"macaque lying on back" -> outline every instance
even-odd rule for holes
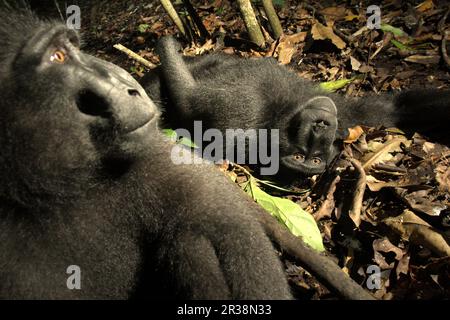
[[[278,141],[271,141],[274,135],[268,134],[268,141],[261,141],[260,136],[248,135],[234,139],[247,139],[247,145],[252,143],[251,139],[256,139],[259,147],[265,142],[271,152],[279,151],[280,171],[310,175],[322,173],[337,153],[337,143],[345,137],[346,129],[357,125],[398,127],[408,133],[418,131],[443,143],[450,143],[448,124],[450,117],[450,91],[429,90],[417,91],[406,91],[399,94],[371,95],[357,99],[345,98],[337,94],[325,92],[317,84],[299,77],[286,67],[278,64],[272,59],[244,59],[221,54],[216,54],[190,58],[183,58],[179,51],[180,46],[171,36],[160,39],[158,47],[162,65],[143,78],[142,85],[150,96],[164,111],[164,117],[167,125],[173,128],[184,128],[194,134],[194,121],[202,121],[202,129],[216,128],[225,135],[227,129],[265,129],[269,130],[278,129]],[[247,147],[245,156],[241,157],[246,163],[252,156]],[[225,144],[223,155],[227,156]]]

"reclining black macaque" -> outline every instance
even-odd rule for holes
[[[0,10],[0,147],[0,298],[12,299],[33,298],[41,299],[142,298],[232,299],[288,299],[292,297],[281,263],[262,227],[251,215],[262,211],[211,165],[174,166],[170,157],[172,146],[158,131],[158,111],[143,89],[128,73],[116,66],[78,51],[78,36],[63,25],[39,21],[29,12]],[[73,264],[81,269],[81,289],[69,289],[67,269]]]
[[[79,40],[76,33],[59,24],[40,21],[28,11],[0,9],[0,195],[0,299],[75,299],[173,298],[196,299],[292,299],[282,265],[267,235],[280,244],[299,252],[297,260],[343,298],[352,299],[372,299],[370,295],[340,270],[332,261],[309,248],[251,200],[212,165],[173,165],[171,156],[174,145],[158,131],[159,112],[140,85],[124,70],[114,65],[83,53],[78,48]]]
[[[143,78],[141,83],[149,95],[164,111],[165,125],[174,128],[185,128],[192,132],[194,120],[202,121],[203,129],[215,128],[224,133],[227,128],[256,129],[279,129],[279,148],[281,167],[281,172],[297,172],[304,175],[322,173],[336,154],[338,142],[344,138],[348,128],[358,125],[398,127],[409,134],[418,131],[442,143],[450,143],[450,130],[448,124],[450,120],[450,91],[428,90],[407,91],[394,95],[371,95],[358,99],[347,99],[337,94],[327,93],[310,81],[302,79],[285,67],[278,64],[272,59],[242,59],[222,54],[215,54],[198,57],[184,58],[178,53],[179,45],[172,37],[161,38],[158,48],[162,65]]]

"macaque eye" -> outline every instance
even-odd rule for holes
[[[67,56],[65,52],[62,50],[57,50],[51,55],[50,60],[52,62],[61,64],[63,63],[67,60]]]
[[[317,157],[313,157],[315,158],[311,158],[313,159],[311,160],[313,164],[318,165],[320,165],[322,163],[322,159],[321,159]]]
[[[293,155],[294,160],[301,162],[303,162],[305,160],[305,156],[303,154],[297,153]]]

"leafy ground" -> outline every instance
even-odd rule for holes
[[[405,137],[397,130],[386,130],[382,128],[356,128],[345,145],[343,154],[326,174],[289,187],[293,190],[309,190],[303,193],[268,190],[272,194],[293,200],[313,215],[319,226],[327,252],[359,283],[367,288],[367,268],[373,264],[381,269],[381,282],[378,288],[371,291],[379,299],[445,299],[450,297],[450,149],[431,142],[420,136]],[[285,34],[278,42],[270,38],[270,27],[261,10],[259,16],[269,44],[265,50],[256,50],[247,42],[248,37],[235,1],[217,0],[213,1],[193,1],[195,8],[212,37],[211,41],[186,47],[185,53],[193,55],[211,51],[222,51],[240,56],[274,56],[281,63],[290,65],[300,76],[321,82],[352,79],[339,91],[346,95],[361,95],[367,92],[395,91],[406,88],[421,87],[450,88],[450,63],[445,51],[450,49],[445,43],[445,31],[449,29],[449,8],[446,1],[381,1],[383,29],[370,30],[365,27],[367,18],[365,10],[371,3],[363,1],[275,1],[284,4],[277,9]],[[139,78],[146,72],[146,68],[112,47],[119,42],[153,63],[159,63],[153,50],[156,40],[165,34],[179,34],[158,1],[125,0],[121,1],[99,1],[87,4],[83,11],[85,50],[122,66]],[[335,298],[308,273],[285,259],[286,269],[294,289],[299,297],[307,299]],[[241,185],[249,177],[231,166],[228,171]]]

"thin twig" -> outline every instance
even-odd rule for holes
[[[373,166],[373,169],[387,172],[397,174],[406,174],[407,172],[408,171],[404,168],[399,167],[382,163],[378,163]]]
[[[387,46],[391,43],[390,42],[393,38],[393,34],[390,32],[386,33],[385,32],[381,46],[379,46],[375,52],[369,57],[369,60],[373,60],[375,57],[377,55]]]
[[[60,8],[58,2],[55,0],[54,1],[54,3],[58,11],[62,22],[66,21],[65,20]]]
[[[447,47],[447,38],[449,34],[449,31],[445,29],[446,25],[446,21],[450,13],[450,5],[442,18],[439,22],[437,26],[438,33],[439,31],[442,36],[441,49],[442,56],[445,63],[450,70],[450,59],[448,55],[446,45]]]
[[[447,53],[447,36],[450,34],[448,30],[442,32],[442,39],[441,50],[443,59],[449,69],[450,69],[450,59]]]
[[[178,14],[172,4],[170,0],[160,0],[160,2],[171,19],[180,31],[185,38],[187,39],[187,34],[182,21],[181,20]]]
[[[447,19],[449,14],[450,14],[450,5],[442,18],[439,22],[437,26],[437,28],[438,32],[442,33],[445,30],[446,22]]]
[[[183,0],[183,3],[194,23],[197,27],[199,31],[202,38],[209,39],[210,35],[204,24],[192,5],[189,0]]]
[[[126,47],[121,44],[118,44],[114,45],[114,48],[126,54],[131,58],[135,60],[145,66],[151,69],[153,69],[157,67],[158,66],[154,64],[140,56],[136,53]]]
[[[354,37],[352,35],[348,35],[346,34],[334,25],[333,26],[333,32],[341,38],[348,44],[350,44],[354,41]]]

